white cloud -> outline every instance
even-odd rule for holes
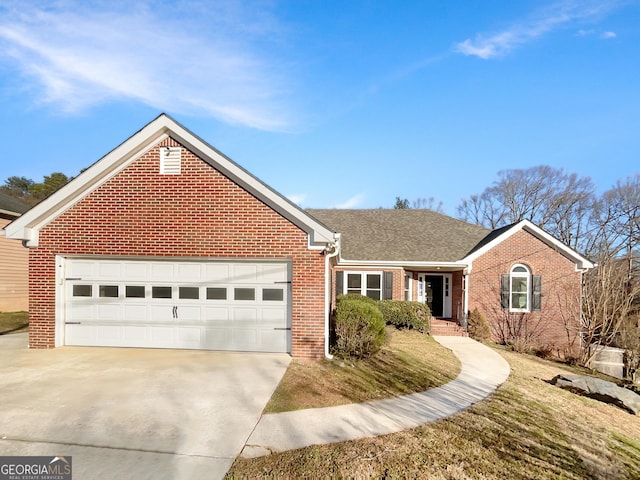
[[[605,32],[604,32],[599,36],[604,39],[609,39],[614,38],[617,36],[615,32],[609,31]]]
[[[28,4],[15,4],[10,0],[0,0],[0,61],[18,67],[24,78],[35,84],[39,102],[54,104],[66,112],[79,112],[105,101],[117,99],[134,100],[164,111],[210,116],[225,122],[266,130],[283,130],[290,126],[290,115],[283,95],[288,89],[283,67],[276,57],[269,39],[279,37],[278,25],[268,14],[258,8],[241,8],[234,1],[198,7],[198,3],[168,5],[161,2],[146,5],[121,2],[100,2],[89,5],[68,0],[41,6],[37,0]]]
[[[331,206],[330,208],[343,209],[350,209],[355,208],[361,205],[365,199],[365,194],[360,193],[351,197],[342,203]]]
[[[488,35],[483,33],[479,34],[473,39],[467,39],[454,45],[454,51],[469,56],[476,56],[483,59],[489,59],[504,56],[520,46],[533,41],[547,33],[557,29],[565,27],[579,21],[595,21],[621,4],[616,0],[604,1],[589,1],[565,0],[554,4],[545,9],[538,12],[523,22],[515,23],[502,31]],[[589,35],[591,30],[579,30],[578,35]]]
[[[298,205],[301,205],[304,200],[306,199],[307,195],[303,193],[304,194],[297,194],[287,195],[287,198],[292,202]]]

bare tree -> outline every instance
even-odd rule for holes
[[[444,213],[443,204],[442,200],[436,203],[436,200],[432,197],[424,198],[426,197],[420,197],[413,200],[412,204],[412,208],[417,209],[427,209],[435,211],[440,213]]]
[[[585,279],[583,299],[583,314],[580,329],[582,343],[580,363],[587,364],[596,350],[592,347],[613,345],[619,342],[621,333],[626,325],[637,323],[638,307],[637,302],[640,297],[640,283],[635,278],[638,272],[630,272],[626,260],[611,256],[607,259],[603,259],[597,267],[585,275]]]
[[[487,188],[480,195],[473,195],[458,206],[457,210],[460,218],[493,229],[527,219],[538,225],[571,247],[577,248],[589,221],[589,214],[595,199],[595,188],[590,178],[566,173],[562,170],[543,165],[525,169],[504,170],[498,173],[499,178],[492,186]]]

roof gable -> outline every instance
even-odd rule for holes
[[[10,238],[21,239],[29,246],[37,246],[39,230],[84,197],[121,171],[164,138],[171,137],[211,166],[307,233],[309,237],[309,247],[314,248],[323,248],[326,244],[335,242],[334,233],[297,206],[171,118],[167,114],[162,114],[88,168],[66,185],[5,228],[6,236]]]
[[[528,220],[521,220],[523,221],[502,227],[493,231],[475,246],[464,259],[466,261],[470,263],[519,231],[525,231],[531,234],[575,263],[577,269],[589,269],[595,266],[593,262],[555,238],[544,230]]]

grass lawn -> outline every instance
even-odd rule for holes
[[[377,355],[369,359],[346,361],[335,360],[309,361],[293,361],[265,409],[265,413],[270,413],[317,407],[332,406],[409,394],[426,390],[446,383],[455,378],[460,371],[460,363],[451,351],[441,346],[429,336],[413,330],[397,330],[392,327],[386,327],[390,340]]]
[[[29,316],[28,312],[0,312],[0,335],[4,334],[25,332],[28,331],[28,324]]]
[[[254,459],[237,459],[228,474],[232,478],[383,478],[476,479],[636,479],[640,478],[640,418],[608,405],[570,393],[546,382],[561,372],[584,371],[534,357],[498,349],[512,367],[511,377],[490,398],[453,417],[414,429],[389,435],[336,444],[310,447]]]

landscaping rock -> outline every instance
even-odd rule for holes
[[[550,382],[552,384],[575,393],[617,406],[633,414],[640,415],[640,396],[630,390],[616,385],[615,383],[588,376],[573,374],[561,374],[553,378]]]

